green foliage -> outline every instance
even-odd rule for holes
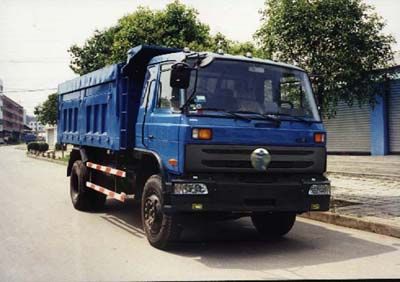
[[[47,143],[42,142],[40,143],[39,144],[39,151],[42,152],[46,152],[49,148],[49,144]]]
[[[43,142],[30,142],[29,144],[28,142],[27,149],[28,151],[41,152],[45,152],[49,149],[49,145],[47,143]]]
[[[211,40],[205,49],[213,52],[217,52],[220,48],[226,53],[236,55],[244,55],[249,52],[255,57],[260,57],[260,58],[264,57],[264,53],[251,42],[241,42],[230,40],[224,35],[221,33],[217,33],[215,36],[211,37]]]
[[[361,105],[365,103],[375,104],[376,85],[386,80],[386,74],[377,70],[389,67],[394,55],[390,45],[395,41],[393,37],[382,33],[385,24],[381,17],[377,15],[372,7],[365,4],[360,0],[321,0],[317,1],[303,0],[266,0],[266,6],[262,13],[262,25],[255,35],[261,46],[265,56],[271,58],[300,66],[310,73],[318,75],[313,81],[313,86],[322,103],[326,115],[330,117],[335,115],[335,111],[338,101],[342,100],[351,105],[356,101]]]
[[[64,150],[65,151],[67,147],[66,144],[56,143],[55,146],[55,150],[58,151]]]
[[[76,45],[71,46],[68,51],[72,57],[70,65],[71,69],[76,73],[81,75],[103,67],[108,64],[112,64],[126,60],[126,54],[129,49],[135,46],[143,44],[156,45],[179,48],[189,47],[191,50],[202,51],[217,51],[220,47],[226,53],[243,55],[250,51],[254,56],[260,56],[264,54],[251,42],[246,42],[242,43],[230,40],[220,33],[213,36],[210,35],[210,29],[208,25],[201,22],[198,18],[198,12],[194,9],[182,4],[178,1],[174,1],[166,6],[164,10],[154,10],[144,7],[139,7],[136,11],[121,18],[116,25],[102,31],[97,31],[80,47]]]
[[[72,56],[70,67],[75,73],[79,74],[83,74],[102,67],[108,64],[112,55],[112,45],[114,41],[114,34],[118,31],[119,27],[117,26],[106,29],[102,31],[96,30],[93,36],[86,41],[82,47],[80,47],[76,44],[72,45],[68,51]]]
[[[50,94],[47,99],[43,104],[36,106],[34,110],[34,114],[37,116],[37,120],[43,124],[43,125],[47,124],[54,125],[57,123],[57,97],[58,99],[57,93],[53,93],[55,94]]]
[[[27,144],[27,150],[30,151],[37,151],[38,145],[38,143],[36,142],[31,142]]]
[[[174,1],[166,6],[164,10],[153,10],[143,7],[139,7],[136,11],[121,18],[116,25],[103,31],[96,31],[94,35],[86,41],[82,47],[74,45],[68,50],[72,57],[70,66],[73,71],[79,74],[84,74],[102,67],[106,65],[126,60],[126,54],[129,49],[137,45],[144,44],[151,44],[172,47],[182,48],[187,46],[193,48],[206,49],[210,42],[209,26],[199,21],[197,11],[180,3],[179,1]]]

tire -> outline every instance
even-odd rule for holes
[[[296,213],[254,213],[251,217],[253,224],[259,233],[263,236],[267,238],[274,238],[281,237],[288,233],[294,225],[296,218]]]
[[[162,178],[158,175],[153,175],[146,181],[143,192],[141,206],[143,229],[150,244],[159,249],[168,249],[173,241],[178,241],[183,228],[180,224],[176,215],[167,215],[162,212],[163,201],[162,184]]]
[[[70,179],[70,192],[71,200],[75,209],[82,211],[89,211],[93,210],[95,211],[101,209],[104,205],[106,199],[106,195],[100,193],[90,189],[86,188],[86,182],[88,179],[88,171],[86,167],[80,159],[74,162],[72,167]]]

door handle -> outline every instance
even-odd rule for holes
[[[154,139],[154,136],[152,135],[148,135],[148,137],[150,140]]]

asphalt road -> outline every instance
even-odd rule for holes
[[[298,220],[293,230],[285,238],[275,241],[262,241],[248,219],[210,224],[191,228],[185,232],[183,240],[173,251],[166,252],[151,248],[143,234],[138,207],[132,202],[121,204],[110,199],[102,213],[84,213],[74,210],[69,200],[68,180],[65,167],[58,164],[27,158],[24,151],[9,147],[0,146],[0,281],[84,281],[175,280],[293,279],[310,278],[400,278],[400,239],[324,224],[302,219]]]

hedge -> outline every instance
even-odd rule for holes
[[[43,142],[30,142],[29,144],[28,142],[27,149],[28,151],[45,152],[49,149],[49,145],[47,143]]]
[[[56,143],[55,146],[55,150],[59,151],[62,150],[66,150],[66,146],[67,148],[66,144],[64,144]]]

